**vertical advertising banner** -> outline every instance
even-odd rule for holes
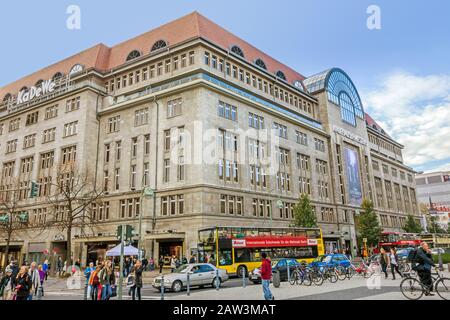
[[[360,178],[359,169],[359,164],[358,155],[356,151],[352,149],[348,148],[344,148],[344,154],[346,169],[346,173],[349,191],[349,196],[350,204],[357,205],[361,205],[362,201],[362,194]]]

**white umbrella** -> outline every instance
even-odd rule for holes
[[[139,254],[139,250],[136,248],[132,246],[125,246],[124,249],[124,256],[138,256]],[[116,256],[120,256],[121,252],[121,245],[119,245],[110,250],[108,252],[107,250],[106,256],[114,257]]]

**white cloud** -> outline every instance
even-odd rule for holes
[[[396,140],[405,145],[404,158],[406,163],[414,167],[424,167],[430,169],[427,163],[446,160],[450,163],[450,75],[436,75],[420,76],[401,71],[397,71],[387,76],[376,89],[362,95],[368,113]]]

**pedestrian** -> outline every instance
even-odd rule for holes
[[[176,268],[177,268],[177,260],[174,254],[171,258],[170,262],[171,272],[172,273],[174,273]]]
[[[131,288],[132,300],[136,300],[136,296],[137,296],[137,300],[141,300],[141,289],[143,285],[142,276],[142,274],[144,270],[144,268],[142,264],[139,260],[137,260],[132,270],[131,269],[131,273],[134,277],[134,283],[132,287]]]
[[[115,285],[115,276],[114,271],[112,268],[112,262],[109,260],[107,260],[103,268],[100,272],[99,277],[100,283],[102,286],[102,293],[101,300],[109,300],[112,294],[112,290]]]
[[[32,289],[31,287],[30,293],[29,300],[33,300],[33,296],[37,296],[38,291],[41,283],[40,281],[40,277],[36,262],[32,262],[28,271],[32,284]]]
[[[94,271],[91,273],[89,278],[88,283],[90,287],[90,291],[91,299],[94,301],[98,300],[99,293],[101,293],[101,286],[99,278],[99,274],[102,269],[102,263],[98,263]]]
[[[191,255],[189,262],[191,264],[192,264],[196,263],[196,259],[194,255]]]
[[[345,254],[350,261],[352,259],[352,255],[351,251],[349,247],[347,247],[345,251]]]
[[[149,262],[147,258],[144,258],[142,261],[142,266],[144,271],[146,271],[148,266]]]
[[[154,271],[155,269],[155,259],[152,257],[149,262],[149,265],[150,271]]]
[[[93,261],[92,263],[91,261],[88,266],[84,271],[85,279],[86,277],[85,283],[86,289],[86,298],[90,296],[91,294],[92,287],[89,283],[92,274],[95,270]]]
[[[5,274],[0,281],[0,297],[4,300],[11,300],[14,289],[14,278],[12,277],[13,271],[11,267],[7,266],[5,270]]]
[[[380,262],[382,270],[382,271],[385,275],[385,279],[388,279],[388,275],[387,270],[388,266],[390,265],[389,256],[386,252],[384,248],[381,248],[380,251]]]
[[[16,278],[15,279],[15,289],[14,293],[15,297],[15,300],[28,300],[29,298],[30,293],[32,289],[32,282],[31,278],[28,273],[28,267],[26,266],[22,266],[19,270],[19,271]]]
[[[40,285],[38,289],[38,299],[40,300],[44,295],[44,289],[43,285],[45,280],[46,274],[43,269],[43,266],[41,265],[38,266],[38,270],[40,281]]]
[[[164,263],[164,259],[163,256],[160,256],[159,261],[158,259],[159,273],[161,274],[163,270]]]
[[[66,274],[68,269],[67,266],[67,261],[64,261],[63,268],[63,275],[65,275]]]
[[[422,284],[426,289],[425,296],[434,296],[433,292],[433,281],[431,275],[431,270],[435,265],[432,256],[431,250],[426,242],[422,242],[416,252],[415,256],[413,260],[413,265],[412,269],[417,271],[418,275]]]
[[[183,257],[182,260],[182,265],[184,265],[188,263],[188,261],[186,257]]]
[[[393,276],[393,280],[396,280],[395,276],[395,272],[396,272],[401,276],[399,277],[403,278],[403,274],[399,271],[398,258],[398,256],[395,248],[391,248],[390,253],[390,258],[391,272]]]
[[[49,280],[48,279],[49,267],[49,261],[47,260],[45,260],[43,266],[42,265],[43,269],[43,270],[45,273],[45,281]]]
[[[266,253],[264,251],[261,255],[262,259],[261,274],[261,278],[264,295],[265,300],[274,300],[274,297],[270,289],[270,283],[272,276],[272,268],[270,258],[268,258]]]
[[[19,268],[17,262],[18,261],[12,260],[11,259],[10,267],[12,271],[12,276],[11,274],[12,279],[15,279],[17,276],[19,272]]]
[[[59,277],[61,277],[63,268],[63,263],[62,258],[63,257],[59,256],[57,262],[57,272]]]

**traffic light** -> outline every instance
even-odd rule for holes
[[[131,240],[134,235],[134,227],[133,227],[129,225],[127,225],[126,228],[126,235],[125,239],[127,240]]]
[[[18,215],[19,219],[20,222],[26,224],[24,223],[28,223],[29,219],[29,217],[28,212],[23,212]]]
[[[38,184],[35,182],[31,182],[31,187],[30,198],[36,198],[38,194]]]
[[[121,239],[122,235],[122,225],[119,225],[117,228],[117,238],[120,239]]]

